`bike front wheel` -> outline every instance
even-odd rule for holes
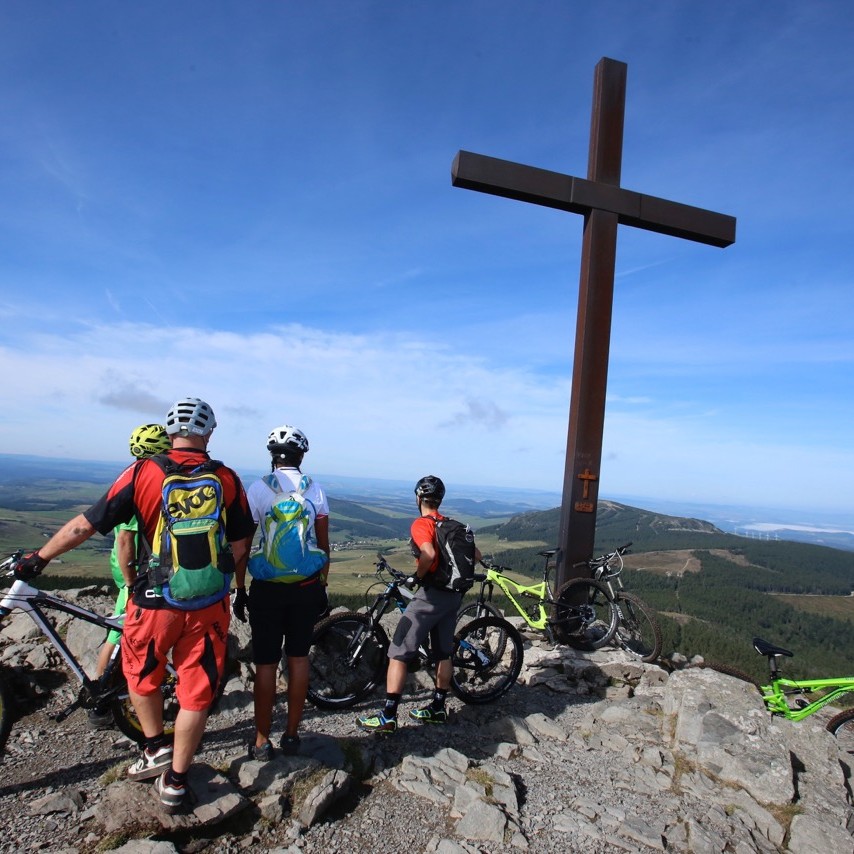
[[[493,605],[489,603],[481,601],[475,601],[461,608],[458,613],[455,630],[455,634],[459,634],[471,621],[487,617],[492,617],[496,619],[504,619],[503,615],[499,609]],[[500,657],[504,651],[503,649],[495,649],[496,655]]]
[[[489,616],[498,619],[503,619],[503,614],[498,608],[490,603],[481,601],[474,601],[462,607],[458,612],[456,630],[458,632],[464,628],[467,624],[473,620]]]
[[[123,672],[121,658],[121,650],[119,650],[107,682],[107,691],[112,697],[110,708],[117,727],[125,736],[141,745],[145,740],[143,729],[130,698],[126,678]],[[176,718],[179,710],[179,705],[176,694],[177,677],[173,669],[169,668],[161,688],[163,699],[163,734],[170,737],[174,734]]]
[[[655,662],[660,656],[662,645],[661,630],[655,614],[650,607],[634,594],[620,591],[615,600],[620,613],[619,621],[615,636],[615,643],[630,655],[647,663]]]
[[[840,750],[850,757],[854,757],[854,708],[850,708],[841,712],[832,718],[826,725],[826,729],[836,737]]]
[[[603,647],[613,639],[618,626],[619,612],[608,591],[603,585],[592,579],[571,579],[559,589],[556,599],[554,623],[562,640],[574,648],[581,650],[594,650]]]
[[[310,671],[308,697],[315,706],[325,709],[333,709],[351,706],[372,692],[383,677],[387,663],[388,638],[380,627],[372,627],[366,616],[355,612],[348,612],[327,617],[316,625],[309,657]]]
[[[507,692],[518,679],[523,664],[523,646],[520,634],[512,625],[502,618],[488,616],[470,622],[455,636],[455,649],[452,660],[453,670],[451,689],[455,695],[466,703],[483,704],[494,701]]]

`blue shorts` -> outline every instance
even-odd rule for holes
[[[451,657],[453,653],[455,629],[458,611],[462,600],[462,593],[454,591],[422,587],[410,602],[400,619],[388,650],[388,659],[408,661],[417,656],[418,648],[430,637],[431,658],[437,662]]]

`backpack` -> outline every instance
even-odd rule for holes
[[[435,572],[427,576],[430,586],[460,592],[464,592],[470,589],[474,583],[476,547],[473,532],[469,526],[450,518],[435,520],[435,534],[439,560]]]
[[[297,488],[286,493],[275,473],[263,477],[263,481],[276,497],[261,523],[261,537],[258,553],[249,558],[248,569],[253,579],[288,583],[312,577],[320,571],[328,560],[327,554],[310,541],[316,515],[315,506],[304,496],[312,482],[308,476],[303,475]]]
[[[148,564],[149,581],[159,588],[168,605],[184,610],[195,610],[212,604],[228,593],[234,568],[234,559],[225,537],[225,513],[222,482],[215,472],[224,464],[212,459],[199,464],[181,465],[165,455],[155,455],[149,458],[165,472],[162,484],[160,514]]]

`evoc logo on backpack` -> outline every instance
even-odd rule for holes
[[[438,560],[436,571],[428,576],[430,586],[461,592],[467,591],[474,584],[476,549],[474,535],[470,527],[454,519],[436,519],[435,526]]]
[[[215,472],[223,465],[213,459],[187,469],[164,455],[156,455],[151,458],[163,471],[161,511],[149,561],[149,573],[152,583],[161,585],[163,597],[174,607],[185,609],[202,608],[220,599],[230,588],[230,575],[234,570],[233,557],[225,537],[225,514],[222,483]]]
[[[253,578],[268,581],[291,582],[310,577],[318,573],[327,561],[327,554],[317,547],[313,534],[316,511],[312,502],[304,496],[311,484],[310,477],[303,475],[297,488],[286,493],[274,472],[262,479],[276,496],[261,523],[261,536],[259,552],[249,558],[248,569]]]

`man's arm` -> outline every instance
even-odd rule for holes
[[[68,522],[42,546],[36,551],[46,562],[71,550],[85,541],[95,533],[96,528],[81,514]]]
[[[325,552],[327,559],[325,566],[321,571],[323,576],[324,582],[328,584],[328,577],[330,566],[329,522],[329,516],[317,516],[315,520],[315,534],[318,547]]]
[[[248,559],[254,535],[254,526],[253,531],[249,536],[242,539],[230,542],[235,565],[235,584],[237,588],[245,588],[245,582]]]
[[[136,557],[136,532],[130,529],[123,528],[116,531],[115,535],[116,543],[116,555],[119,567],[126,585],[130,587],[135,582],[137,574]]]
[[[437,556],[434,544],[430,540],[420,545],[420,554],[416,561],[416,565],[415,574],[419,580],[423,580],[428,573]]]

